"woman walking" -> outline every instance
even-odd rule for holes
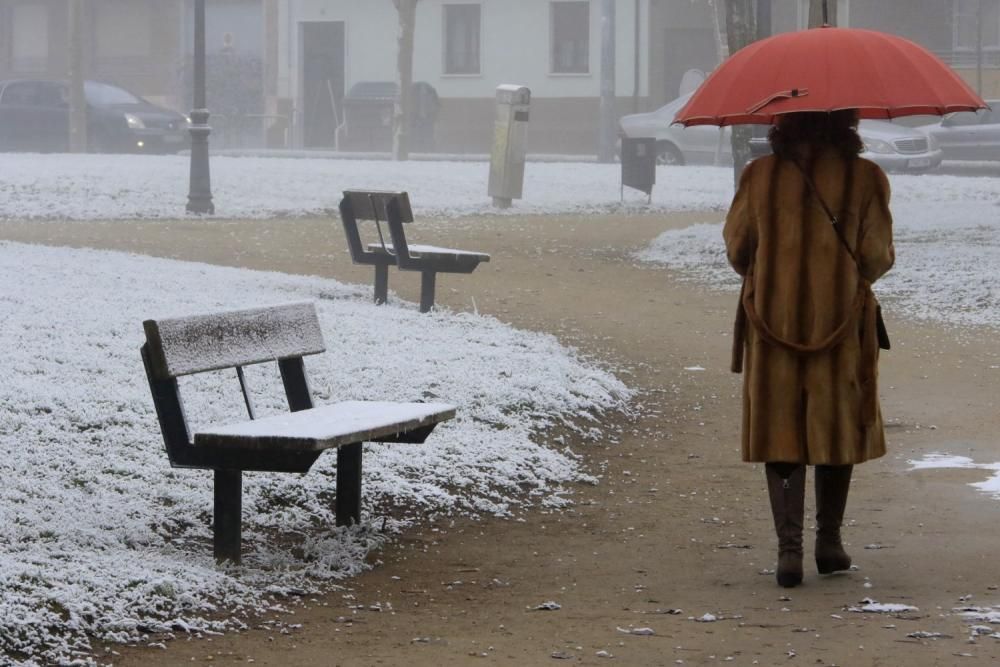
[[[744,461],[764,463],[779,550],[776,578],[780,586],[793,587],[802,582],[802,542],[806,465],[815,466],[816,520],[815,561],[822,574],[848,569],[852,562],[841,544],[841,529],[853,465],[884,455],[885,443],[877,392],[878,316],[871,284],[892,267],[894,259],[888,180],[878,165],[858,157],[864,145],[857,133],[858,112],[847,110],[830,112],[798,112],[781,116],[769,136],[774,154],[754,161],[745,169],[726,221],[724,234],[729,262],[744,279],[734,345],[733,371],[744,372],[742,454]]]

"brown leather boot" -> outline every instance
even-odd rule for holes
[[[802,540],[805,486],[805,465],[799,465],[790,467],[772,464],[765,465],[770,500],[779,547],[778,560],[776,575],[777,583],[783,587],[794,587],[801,583],[803,576],[802,560],[803,556]],[[782,477],[778,470],[786,472],[791,469],[787,477]]]
[[[851,565],[851,558],[844,550],[841,539],[841,528],[849,489],[853,466],[848,464],[840,466],[815,466],[815,488],[817,512],[816,517],[817,526],[815,548],[815,558],[819,574],[826,574],[849,569]]]

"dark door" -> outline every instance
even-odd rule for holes
[[[345,24],[341,22],[307,22],[302,24],[303,66],[303,142],[306,147],[334,147],[336,129],[344,117],[342,107],[345,84]]]

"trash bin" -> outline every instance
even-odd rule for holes
[[[398,93],[398,85],[391,81],[362,81],[353,85],[343,100],[345,126],[341,149],[346,150],[385,152],[392,149],[393,116]],[[409,131],[411,150],[426,152],[434,149],[434,131],[439,109],[438,96],[433,86],[425,82],[414,82],[412,86]]]
[[[630,187],[645,192],[650,198],[656,179],[656,138],[635,138],[621,137],[621,170],[622,198],[624,198],[624,187]]]
[[[530,118],[530,90],[523,86],[504,84],[496,88],[496,116],[488,185],[488,194],[492,197],[494,206],[501,208],[509,208],[512,204],[512,200],[521,198],[522,194],[525,163],[527,126]]]

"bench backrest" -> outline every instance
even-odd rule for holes
[[[148,320],[143,323],[153,369],[160,379],[173,378],[190,374],[296,357],[324,352],[325,346],[314,305],[308,301],[275,306],[184,317]]]
[[[243,373],[242,366],[277,360],[290,411],[297,411],[314,407],[302,356],[325,352],[325,346],[314,304],[308,301],[274,306],[210,314],[145,321],[146,342],[141,351],[165,446],[172,465],[179,467],[224,468],[305,472],[316,458],[316,453],[261,452],[232,450],[216,451],[193,445],[181,399],[177,378],[185,375],[235,367],[250,417],[255,416]]]
[[[405,237],[402,233],[401,223],[411,223],[414,219],[407,192],[347,190],[343,194],[343,198],[340,204],[340,214],[352,260],[356,263],[363,264],[385,263],[387,257],[366,250],[361,240],[358,225],[359,221],[387,222],[394,245],[397,235],[402,236],[405,249]]]

